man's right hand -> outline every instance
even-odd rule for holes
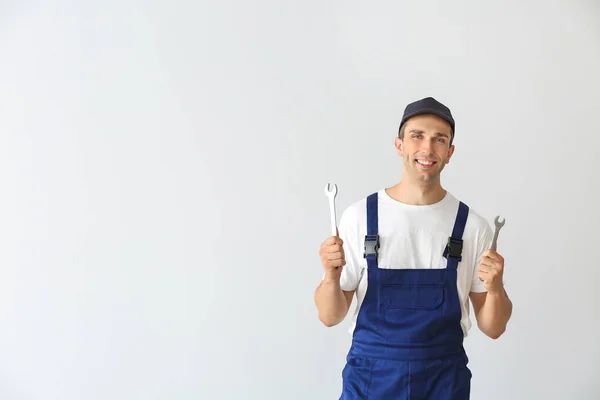
[[[319,252],[323,267],[325,271],[325,280],[339,280],[342,272],[342,267],[346,264],[345,260],[345,256],[343,248],[343,240],[338,236],[331,236],[321,244]]]
[[[350,291],[341,290],[340,281],[342,270],[346,263],[342,240],[338,231],[336,236],[331,236],[321,244],[319,252],[325,274],[324,278],[315,291],[315,302],[317,306],[319,314],[319,318],[323,324],[329,327],[333,326],[341,322],[347,314],[353,298],[354,290]]]

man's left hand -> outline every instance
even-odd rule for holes
[[[489,249],[484,254],[478,267],[478,275],[483,281],[484,287],[487,289],[488,293],[500,293],[503,289],[504,258],[498,253],[495,250]]]

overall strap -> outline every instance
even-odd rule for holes
[[[458,268],[458,264],[462,259],[463,240],[462,239],[468,216],[469,212],[469,208],[465,203],[460,202],[452,234],[448,239],[448,242],[443,254],[444,257],[447,258],[447,269],[451,270],[451,269],[455,270]]]
[[[364,250],[364,259],[365,257],[369,268],[377,268],[377,258],[379,246],[378,225],[378,193],[376,192],[367,197],[366,203],[367,219],[367,233],[365,237]]]

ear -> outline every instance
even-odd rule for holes
[[[394,141],[394,147],[395,147],[397,152],[400,157],[403,157],[403,140],[398,137],[396,137]]]
[[[449,148],[448,153],[448,155],[446,160],[446,164],[449,164],[451,158],[454,152],[455,148],[455,146],[453,145]]]

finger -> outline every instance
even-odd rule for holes
[[[325,262],[326,267],[330,267],[328,268],[335,267],[340,267],[345,265],[345,259],[341,258],[340,259],[330,260],[329,260]]]
[[[323,242],[321,247],[324,247],[329,246],[335,244],[338,238],[336,236],[332,236]]]
[[[342,245],[343,244],[343,240],[340,237],[336,236],[330,236],[324,243],[324,245],[331,245],[338,244]]]
[[[343,252],[336,252],[332,253],[328,253],[324,254],[325,261],[326,260],[334,260],[343,259],[344,257],[344,256]]]
[[[489,279],[489,274],[487,272],[483,271],[479,271],[477,275],[480,279],[484,281],[488,281]]]
[[[493,280],[501,276],[501,274],[498,270],[491,268],[484,267],[479,269],[478,274],[479,278],[484,277],[484,279],[489,280]]]
[[[494,270],[494,268],[490,266],[484,265],[479,265],[478,270],[483,272],[488,273]]]
[[[337,241],[333,241],[328,243],[327,242],[322,245],[322,248],[325,249],[342,248],[342,244]]]
[[[484,254],[484,256],[496,261],[504,261],[504,259],[497,251],[492,249],[488,249]]]
[[[502,268],[496,265],[489,266],[487,265],[480,264],[478,267],[479,270],[482,270],[489,273],[500,274],[503,272]]]
[[[325,246],[327,247],[322,248],[320,252],[323,254],[327,254],[341,252],[343,253],[344,250],[342,246],[338,244],[334,244],[336,245]]]
[[[479,269],[477,272],[477,276],[485,280],[490,280],[494,278],[494,277],[498,275],[497,271],[496,271],[492,269]]]
[[[484,267],[497,270],[501,270],[502,269],[502,265],[497,262],[489,260],[482,260],[479,265],[480,267]]]
[[[483,256],[481,260],[480,264],[500,269],[503,267],[503,262],[500,260],[491,258],[487,256]]]
[[[342,254],[344,253],[344,249],[341,245],[337,244],[334,245],[332,245],[326,246],[320,249],[320,254],[343,253]]]

